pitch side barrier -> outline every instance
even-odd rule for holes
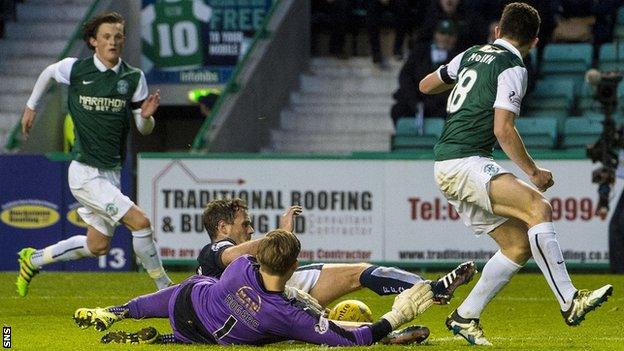
[[[371,262],[414,269],[446,269],[469,259],[484,264],[498,249],[488,236],[476,237],[464,224],[439,191],[434,181],[432,153],[417,154],[387,153],[356,153],[348,155],[253,154],[243,153],[217,154],[145,153],[138,156],[137,196],[139,205],[146,211],[154,226],[163,261],[167,265],[194,266],[199,250],[210,241],[202,226],[202,210],[209,201],[225,197],[240,197],[247,201],[252,222],[257,234],[266,232],[277,227],[280,214],[293,203],[303,206],[305,212],[295,221],[296,232],[302,243],[301,262]],[[556,184],[545,193],[553,208],[553,217],[564,256],[569,267],[576,270],[607,270],[609,265],[608,230],[609,218],[603,219],[595,215],[597,200],[596,186],[591,183],[591,172],[595,166],[585,158],[582,150],[532,153],[541,165],[553,171]],[[496,154],[501,165],[526,180],[521,171],[502,155]],[[617,183],[614,195],[621,191],[622,185]]]
[[[81,205],[72,197],[67,180],[67,171],[70,158],[68,154],[56,153],[47,155],[0,155],[0,245],[3,253],[0,257],[0,271],[16,271],[18,267],[15,254],[24,247],[42,248],[75,235],[85,235],[87,226],[76,211]],[[132,235],[125,227],[119,226],[111,244],[111,249],[107,255],[96,258],[89,258],[46,265],[45,270],[80,271],[129,271],[134,267],[133,260]],[[121,176],[121,185],[123,193],[130,194],[132,189],[131,162],[127,160]]]

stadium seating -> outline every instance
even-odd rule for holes
[[[593,96],[589,95],[583,95],[578,97],[577,104],[577,108],[581,115],[589,113],[598,113],[602,111],[602,107],[600,102],[596,100]]]
[[[542,75],[553,75],[570,77],[577,79],[582,77],[586,70],[590,68],[592,59],[592,46],[586,43],[568,44],[548,44],[545,48],[541,71]]]
[[[531,64],[535,67],[538,61],[537,58],[537,48],[532,48],[529,53],[531,61]]]
[[[624,67],[624,43],[606,43],[601,46],[599,56],[600,63],[599,64],[599,69],[602,71],[610,71],[619,70],[621,71]]]
[[[517,121],[521,119],[529,118],[527,119],[536,118],[555,119],[556,123],[556,129],[557,133],[561,133],[564,128],[564,124],[565,120],[570,114],[566,111],[562,111],[554,110],[556,111],[540,110],[535,110],[525,113],[521,113],[520,118],[515,120]]]
[[[595,98],[596,91],[595,87],[584,81],[579,90],[579,94],[577,98],[577,110],[583,115],[590,113],[603,113],[602,106],[600,102]],[[622,116],[624,113],[624,105],[622,102],[624,98],[624,83],[620,83],[617,92],[619,104],[617,109],[614,113],[614,118],[623,121]],[[624,68],[624,58],[618,64]]]
[[[616,25],[614,29],[614,35],[615,37],[621,39],[619,40],[624,39],[624,7],[620,7],[618,11],[618,13],[616,21]]]
[[[573,80],[562,78],[552,77],[537,82],[535,90],[532,93],[526,100],[525,108],[526,114],[547,113],[553,113],[558,115],[563,114],[569,114],[573,105],[574,97],[575,84]]]
[[[602,122],[605,118],[601,115],[597,114],[590,114],[590,115],[579,117],[570,117],[565,122],[563,141],[564,148],[583,148],[590,144],[596,143],[603,129]]]
[[[595,88],[590,84],[584,81],[578,90],[579,93],[577,99],[577,110],[581,115],[586,113],[593,112],[601,112],[601,104],[594,98],[595,92]]]
[[[445,122],[444,118],[424,118],[423,134],[419,134],[415,122],[415,118],[411,117],[409,118],[400,118],[397,122],[396,129],[396,133],[393,138],[392,145],[393,150],[402,151],[424,149],[430,150],[434,146],[442,132],[443,127]]]
[[[593,119],[603,120],[605,115],[602,111],[592,111],[594,112],[590,112],[583,114],[583,117],[587,117]],[[620,123],[624,122],[622,113],[620,111],[616,110],[613,114],[612,112],[612,118],[617,122],[615,123]]]
[[[528,149],[555,149],[562,148],[569,149],[584,148],[598,139],[602,131],[602,123],[604,116],[601,104],[594,98],[595,88],[582,80],[585,73],[591,66],[592,56],[592,46],[588,44],[555,44],[546,45],[540,79],[537,83],[534,91],[524,99],[521,117],[516,120],[516,126]],[[442,130],[444,121],[442,118],[426,119],[423,136],[417,134],[414,118],[404,118],[397,121],[396,134],[393,139],[393,150],[429,149],[434,145]],[[599,69],[603,71],[624,69],[624,44],[607,43],[600,48]],[[620,103],[613,116],[617,123],[624,123],[624,103]],[[618,13],[618,23],[622,26],[624,35],[624,6]],[[618,100],[624,102],[624,83],[618,86]],[[537,54],[534,49],[530,55]]]
[[[620,40],[624,39],[624,25],[619,24],[615,26],[614,30],[614,34],[615,38],[620,39]]]
[[[549,149],[557,147],[557,139],[558,135],[557,130],[557,125],[558,121],[556,117],[522,117],[515,120],[516,127],[528,149]]]

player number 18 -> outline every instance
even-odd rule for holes
[[[470,69],[463,69],[458,76],[458,81],[449,96],[447,103],[447,109],[449,113],[453,113],[459,110],[466,98],[468,93],[475,83],[477,78],[477,71]]]

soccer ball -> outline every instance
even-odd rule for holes
[[[346,300],[337,304],[330,312],[328,317],[330,319],[342,321],[363,322],[371,322],[373,321],[371,309],[367,305],[361,301],[357,300]]]

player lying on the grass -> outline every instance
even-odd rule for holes
[[[224,271],[220,279],[198,275],[192,276],[180,284],[151,294],[137,297],[126,304],[106,309],[78,309],[74,317],[79,326],[85,328],[93,325],[99,330],[104,330],[123,318],[139,319],[157,317],[169,319],[174,334],[160,335],[152,328],[136,333],[113,332],[103,338],[104,342],[114,342],[230,344],[260,345],[288,340],[295,340],[332,346],[367,345],[380,341],[395,329],[411,321],[433,304],[431,288],[428,283],[418,282],[397,296],[390,310],[374,323],[353,328],[345,328],[325,317],[321,307],[303,291],[297,294],[298,298],[288,298],[285,293],[286,283],[298,266],[297,260],[300,250],[300,242],[293,233],[278,229],[268,233],[258,246],[255,258],[248,255],[237,257]]]
[[[367,263],[341,264],[320,263],[307,265],[298,268],[286,284],[308,293],[316,299],[323,306],[346,294],[365,287],[380,295],[397,294],[418,282],[425,281],[421,276],[396,268],[372,265]],[[251,235],[254,231],[251,225],[245,202],[240,199],[223,199],[211,201],[203,212],[203,224],[212,242],[201,250],[198,258],[199,266],[197,270],[198,274],[219,278],[227,265],[240,256],[245,254],[254,255],[263,238],[251,240]],[[434,303],[439,304],[447,304],[458,286],[468,283],[476,272],[474,262],[466,262],[436,281],[430,282],[434,293]],[[290,206],[280,219],[280,228],[289,231],[293,230],[294,217],[301,213],[301,206]]]
[[[448,115],[442,135],[434,148],[435,157],[434,174],[440,190],[459,213],[466,225],[471,226],[477,235],[488,233],[501,248],[486,264],[479,280],[467,298],[446,320],[447,328],[473,344],[490,344],[483,334],[479,319],[484,308],[532,256],[540,269],[559,303],[566,325],[577,325],[584,319],[586,314],[602,304],[612,292],[613,288],[610,284],[595,290],[578,290],[571,282],[557,238],[552,218],[552,209],[548,200],[541,194],[554,184],[551,172],[538,166],[528,153],[514,123],[527,87],[527,72],[522,60],[537,43],[540,20],[538,12],[531,6],[521,3],[512,3],[505,7],[496,31],[497,40],[492,44],[472,47],[454,58],[446,65],[425,77],[419,86],[422,93],[435,94],[453,88],[448,100]],[[497,141],[506,154],[529,178],[535,189],[505,170],[492,159],[492,149]]]

